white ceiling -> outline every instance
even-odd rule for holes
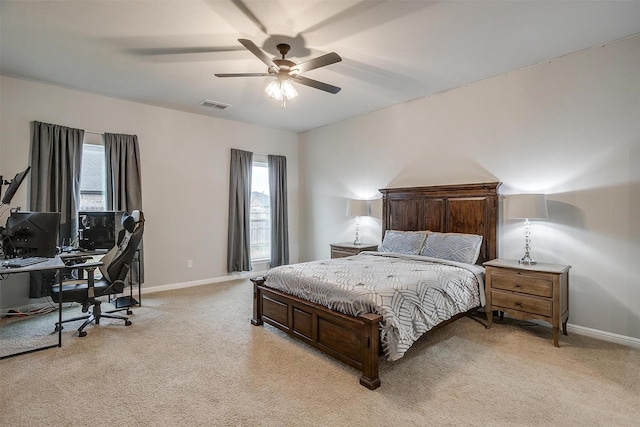
[[[64,1],[1,1],[0,12],[0,71],[3,75],[48,83],[82,91],[206,115],[300,132],[538,63],[640,32],[640,1],[380,1],[298,0]],[[213,73],[266,72],[266,66],[238,43],[237,38],[249,38],[274,58],[278,57],[275,45],[282,41],[292,45],[288,59],[300,62],[335,50],[344,61],[302,74],[307,77],[343,88],[335,95],[296,84],[299,94],[284,110],[277,101],[268,99],[264,91],[271,77],[217,78]],[[204,98],[232,105],[223,112],[198,105]]]

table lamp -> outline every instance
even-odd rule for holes
[[[359,240],[359,216],[370,216],[369,202],[367,200],[349,199],[348,198],[347,203],[346,216],[355,216],[355,236],[354,245],[360,245],[361,243]]]
[[[523,264],[533,265],[537,262],[531,258],[530,253],[531,249],[530,245],[531,241],[530,236],[530,219],[543,219],[548,217],[548,213],[546,201],[544,194],[516,194],[509,197],[508,211],[507,215],[508,219],[525,219],[525,253],[523,257],[519,262]]]

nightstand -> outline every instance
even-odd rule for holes
[[[375,244],[362,244],[356,245],[351,242],[346,242],[342,243],[338,243],[330,244],[331,248],[331,258],[337,258],[346,257],[350,256],[355,255],[363,251],[377,251],[379,245]]]
[[[569,270],[572,266],[541,263],[532,265],[522,264],[514,260],[497,259],[483,263],[486,269],[485,280],[486,302],[486,310],[488,321],[487,330],[492,326],[492,312],[496,310],[507,313],[517,319],[540,319],[552,324],[554,345],[559,348],[558,333],[561,322],[564,335],[567,335],[566,326],[569,315],[569,302],[568,298],[569,278]]]

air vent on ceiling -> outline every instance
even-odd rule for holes
[[[207,99],[205,99],[199,104],[202,106],[217,109],[223,110],[231,106],[229,105],[231,104],[227,104]]]

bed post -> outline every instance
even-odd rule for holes
[[[380,355],[379,352],[379,323],[383,317],[374,313],[367,313],[359,316],[363,321],[363,337],[364,341],[362,344],[362,374],[360,378],[360,384],[372,390],[378,388],[381,383],[379,376],[379,370],[378,363]]]
[[[262,285],[265,281],[264,277],[261,276],[250,279],[253,284],[253,317],[250,322],[254,325],[259,326],[263,324],[262,317],[262,308],[260,302],[261,297],[260,292],[259,285]]]

